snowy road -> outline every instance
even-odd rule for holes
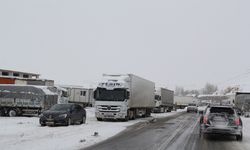
[[[141,123],[137,124],[121,134],[99,144],[88,148],[84,150],[111,150],[109,149],[118,150],[128,150],[126,149],[135,150],[197,150],[250,150],[250,138],[249,134],[250,126],[250,118],[243,118],[244,128],[244,132],[245,134],[242,142],[235,141],[235,137],[215,136],[210,136],[206,138],[200,138],[199,133],[198,120],[199,116],[196,114],[186,113],[181,114],[177,114],[163,119],[157,119],[157,121],[149,124]]]
[[[94,108],[87,108],[87,120],[86,124],[80,125],[76,125],[65,127],[64,126],[58,127],[41,127],[39,124],[39,117],[0,117],[0,150],[15,150],[17,149],[22,150],[26,150],[30,149],[35,150],[75,150],[83,148],[94,144],[102,141],[119,133],[124,130],[129,126],[133,125],[140,122],[144,122],[145,123],[154,118],[160,118],[174,115],[181,112],[175,112],[159,114],[152,114],[153,117],[139,119],[133,120],[127,122],[105,121],[100,122],[96,120],[94,113],[95,112]],[[98,136],[93,136],[94,132],[98,132]],[[184,111],[183,109],[179,111]]]

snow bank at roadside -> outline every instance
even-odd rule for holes
[[[249,143],[250,139],[250,118],[241,117],[243,122],[243,142],[242,143],[244,144],[241,144],[245,146],[244,147],[250,148],[250,141]]]
[[[93,108],[87,108],[87,119],[86,124],[80,125],[76,125],[65,127],[40,127],[39,122],[39,118],[35,117],[0,117],[0,144],[1,150],[16,150],[14,149],[25,150],[29,149],[38,150],[67,150],[78,149],[86,147],[102,141],[117,134],[125,129],[129,126],[143,121],[147,121],[153,118],[159,118],[173,115],[180,111],[175,112],[159,114],[152,114],[152,117],[134,120],[126,122],[102,122],[96,121]],[[94,132],[98,132],[98,136],[93,136]]]

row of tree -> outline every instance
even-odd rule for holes
[[[178,96],[194,95],[207,94],[215,94],[213,93],[218,92],[218,88],[217,85],[215,85],[210,83],[206,83],[204,87],[204,88],[197,90],[186,90],[182,87],[181,86],[177,86],[175,90],[175,95]],[[232,87],[230,86],[228,87],[221,92],[219,93],[225,94],[233,92],[239,91],[239,87]]]

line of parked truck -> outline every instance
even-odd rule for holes
[[[151,115],[151,112],[158,112],[160,113],[173,111],[174,107],[174,92],[164,88],[155,88],[155,83],[135,75],[131,74],[108,75],[104,74],[103,79],[97,86],[95,89],[72,86],[46,86],[24,85],[0,85],[0,115],[7,116],[14,116],[30,114],[39,114],[45,110],[56,104],[73,103],[78,104],[84,107],[87,106],[95,106],[95,114],[98,121],[106,119],[126,120],[134,119],[140,117],[147,117]]]

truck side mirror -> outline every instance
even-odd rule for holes
[[[129,99],[130,97],[130,92],[128,90],[126,93],[126,99]]]
[[[96,97],[97,91],[95,89],[94,94],[94,99],[96,99]]]

